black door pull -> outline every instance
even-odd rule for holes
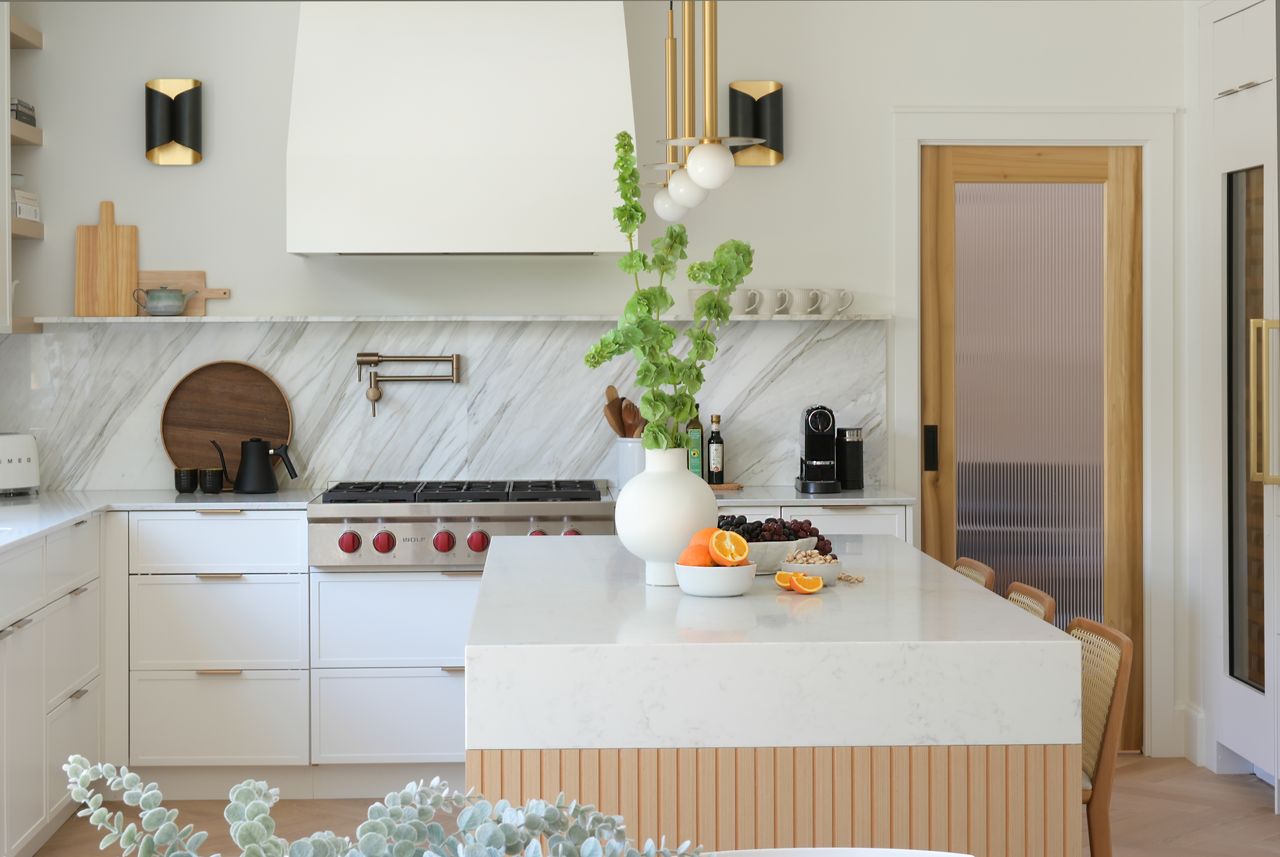
[[[928,472],[936,472],[938,468],[938,425],[923,425],[923,471]]]

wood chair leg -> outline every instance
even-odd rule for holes
[[[1086,806],[1086,813],[1088,821],[1088,836],[1090,851],[1090,857],[1112,857],[1111,828],[1110,824],[1109,805],[1098,801],[1090,801]]]

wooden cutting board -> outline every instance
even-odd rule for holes
[[[212,299],[226,299],[230,297],[230,289],[206,289],[206,271],[139,271],[137,287],[143,290],[165,287],[193,294],[188,300],[181,315],[189,317],[201,317],[206,315],[206,301]],[[138,316],[150,316],[145,310],[139,308]]]
[[[104,200],[100,205],[99,224],[76,227],[75,311],[77,316],[135,316],[138,308],[131,295],[138,283],[138,228],[134,226],[120,226],[115,223],[114,203]]]
[[[256,437],[264,439],[275,445],[292,440],[292,413],[287,397],[277,383],[260,369],[245,362],[221,361],[202,366],[191,372],[176,385],[165,404],[161,422],[161,434],[166,451],[175,467],[219,467],[218,455],[209,440],[219,441],[226,455],[228,470],[233,478],[238,471],[241,441]]]

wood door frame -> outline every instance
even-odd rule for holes
[[[1178,547],[1196,540],[1181,524],[1175,496],[1190,485],[1176,454],[1175,429],[1185,412],[1174,398],[1175,376],[1185,361],[1176,354],[1174,310],[1187,261],[1175,244],[1176,189],[1174,151],[1176,109],[1163,107],[1106,109],[967,107],[894,109],[894,315],[891,325],[887,418],[892,428],[892,475],[899,482],[914,482],[920,467],[919,357],[920,353],[919,303],[920,189],[919,150],[922,145],[1126,145],[1141,146],[1144,196],[1143,223],[1143,484],[1144,648],[1149,655],[1143,675],[1146,754],[1161,756],[1189,756],[1203,764],[1205,716],[1195,689],[1198,677],[1191,662],[1197,645],[1177,628],[1196,630],[1198,610],[1183,594],[1192,583]]]
[[[921,473],[922,549],[949,566],[957,559],[957,483],[955,383],[955,185],[961,183],[1054,183],[1104,185],[1103,358],[1103,621],[1134,639],[1135,675],[1142,665],[1142,378],[1141,151],[1138,147],[1000,146],[925,146],[921,148],[921,421],[938,427],[938,469]],[[1142,749],[1142,683],[1137,681],[1130,695],[1122,738],[1123,750]]]

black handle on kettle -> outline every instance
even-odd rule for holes
[[[285,466],[289,476],[293,479],[298,478],[298,474],[288,454],[288,447],[287,443],[282,443],[271,451],[280,457]]]

